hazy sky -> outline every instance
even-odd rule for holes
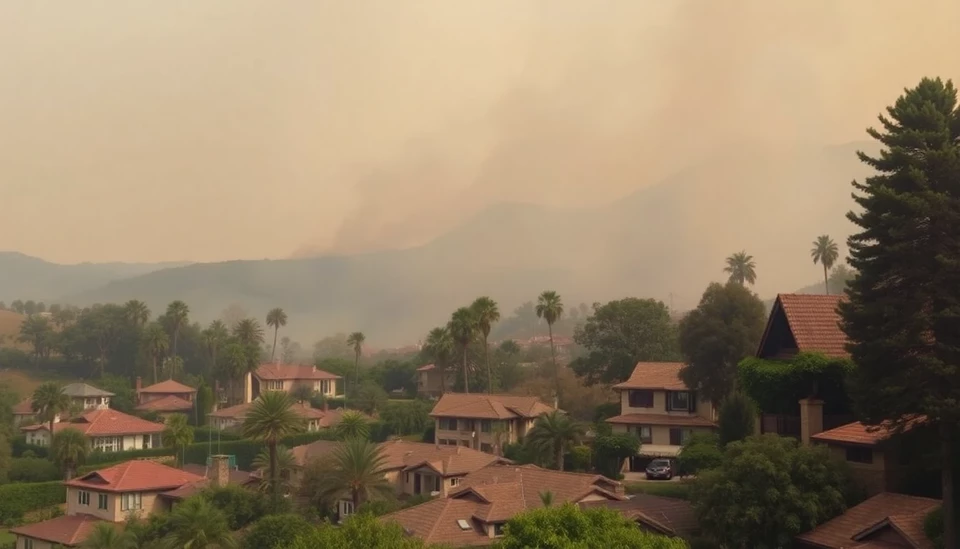
[[[420,244],[491,201],[518,200],[572,207],[609,201],[676,171],[723,143],[827,144],[859,140],[878,112],[923,75],[960,76],[955,36],[960,24],[960,3],[955,0],[832,0],[797,2],[690,0],[399,1],[103,0],[76,1],[0,0],[0,250],[15,250],[60,262],[194,260],[277,257],[324,251],[353,252]]]

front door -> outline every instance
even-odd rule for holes
[[[418,495],[421,494],[421,487],[422,481],[421,476],[419,473],[415,473],[414,478],[414,493]]]

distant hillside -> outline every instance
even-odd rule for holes
[[[479,295],[490,295],[498,301],[504,314],[546,289],[557,289],[568,303],[603,301],[628,295],[667,299],[674,293],[677,310],[693,308],[707,282],[723,279],[722,260],[731,252],[746,249],[757,258],[760,295],[771,295],[806,284],[819,272],[807,253],[815,235],[827,233],[842,243],[851,229],[844,215],[851,207],[849,180],[863,177],[866,171],[853,154],[864,144],[785,152],[735,149],[604,207],[563,211],[525,204],[501,204],[489,208],[423,247],[353,256],[195,264],[122,278],[113,270],[114,280],[91,288],[92,276],[63,285],[63,294],[75,304],[143,299],[157,312],[173,299],[185,299],[198,320],[209,321],[234,302],[261,318],[270,307],[282,306],[291,318],[285,333],[307,345],[323,335],[360,329],[378,346],[410,343],[423,336],[430,327],[446,322],[450,311]]]
[[[29,345],[24,344],[17,341],[24,316],[12,311],[4,310],[0,310],[0,347],[14,347],[24,349],[28,349]]]

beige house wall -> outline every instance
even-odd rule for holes
[[[652,438],[647,444],[656,445],[671,446],[670,441],[670,430],[673,428],[688,430],[695,434],[701,433],[706,434],[713,432],[713,429],[705,427],[687,427],[659,425],[650,425]],[[615,433],[634,433],[639,435],[638,430],[639,425],[612,424],[612,431]],[[679,449],[681,446],[674,446]]]
[[[120,447],[116,451],[136,450],[157,447],[160,442],[160,436],[157,432],[156,433],[142,434],[117,436],[116,438],[121,438]],[[49,432],[46,428],[26,432],[26,440],[27,444],[42,446],[49,446],[50,442]],[[98,440],[105,438],[115,438],[113,437],[89,437],[91,450],[95,450],[98,446]],[[145,442],[144,437],[148,437]]]
[[[33,539],[32,549],[53,549],[54,544],[46,541]],[[26,549],[26,542],[28,538],[17,535],[16,549]]]
[[[866,489],[868,497],[882,492],[894,489],[889,484],[888,480],[893,477],[894,469],[883,451],[876,448],[873,449],[873,463],[863,463],[846,460],[846,446],[830,444],[828,448],[832,456],[838,460],[844,462],[849,466],[852,477]]]
[[[499,423],[504,427],[501,433],[496,432],[498,420],[491,420],[490,432],[483,432],[481,419],[457,418],[458,430],[441,429],[441,423],[440,418],[435,418],[435,437],[441,444],[448,441],[478,450],[485,450],[489,453],[496,452],[498,435],[501,449],[507,444],[517,443],[534,425],[535,421],[523,419],[504,420]]]
[[[620,391],[621,403],[621,415],[638,413],[639,414],[651,414],[666,415],[687,416],[692,415],[688,412],[682,411],[666,411],[666,391],[653,391],[653,408],[643,408],[631,407],[629,401],[629,390],[624,389]],[[698,396],[695,415],[702,417],[710,421],[717,421],[716,412],[712,403],[708,400],[703,399]]]
[[[442,377],[438,371],[436,369],[432,370],[418,372],[418,392],[430,394],[441,394],[443,391]]]
[[[193,400],[194,393],[140,393],[140,400],[141,404],[164,398],[171,395],[192,402]]]
[[[67,487],[67,515],[73,515],[84,514],[112,522],[124,522],[132,511],[142,517],[146,517],[157,512],[165,511],[166,507],[157,496],[158,492],[141,492],[141,508],[137,510],[122,510],[121,499],[121,494],[108,492],[98,492],[93,490],[84,490],[74,487]],[[90,493],[89,505],[79,504],[79,494],[82,490]],[[107,494],[107,509],[102,509],[98,507],[99,500],[98,496],[103,493]]]

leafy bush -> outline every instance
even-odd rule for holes
[[[847,377],[854,369],[853,363],[848,359],[837,359],[814,353],[800,353],[789,360],[769,360],[752,357],[744,359],[738,366],[738,373],[742,388],[747,395],[754,400],[763,412],[778,414],[795,414],[798,410],[798,401],[815,393],[830,407],[826,412],[835,414],[846,413],[850,405],[845,384]]]
[[[279,514],[264,517],[257,521],[244,536],[243,547],[249,549],[285,549],[295,542],[301,536],[310,534],[314,527],[301,516],[294,514]]]
[[[943,538],[944,523],[942,507],[938,507],[925,516],[923,526],[924,534],[933,544],[936,549],[943,549]]]
[[[194,429],[194,443],[213,441],[214,443],[217,441],[232,441],[239,440],[243,437],[238,432],[231,430],[220,430],[210,427],[198,427]]]
[[[742,440],[754,434],[758,410],[754,402],[743,393],[735,392],[726,398],[719,409],[719,444],[725,446],[731,442]]]
[[[45,458],[49,456],[49,448],[44,446],[39,446],[27,444],[25,435],[20,435],[11,439],[11,448],[13,457],[38,457]],[[25,452],[30,452],[30,456],[25,456]]]
[[[712,433],[696,433],[683,445],[677,461],[679,475],[683,476],[696,474],[701,471],[717,467],[723,462],[723,453],[720,449],[717,435]]]
[[[47,482],[60,479],[62,474],[59,468],[52,462],[46,459],[33,457],[12,458],[9,474],[9,480],[12,482]]]
[[[0,486],[0,522],[5,523],[11,520],[19,520],[28,512],[53,506],[65,502],[66,498],[66,489],[62,482],[58,481],[54,482],[9,484]]]
[[[592,451],[590,447],[585,445],[579,445],[572,448],[566,457],[567,465],[564,467],[568,470],[585,472],[590,469],[592,461]]]
[[[594,450],[596,454],[597,468],[598,472],[611,478],[618,478],[623,460],[637,455],[641,445],[639,438],[631,433],[617,433],[613,434],[597,436],[594,443]]]
[[[231,530],[237,530],[245,527],[264,515],[268,514],[271,507],[271,502],[265,493],[254,491],[234,485],[229,485],[225,487],[207,489],[202,493],[203,497],[210,501],[214,506],[222,511],[226,517]]]

